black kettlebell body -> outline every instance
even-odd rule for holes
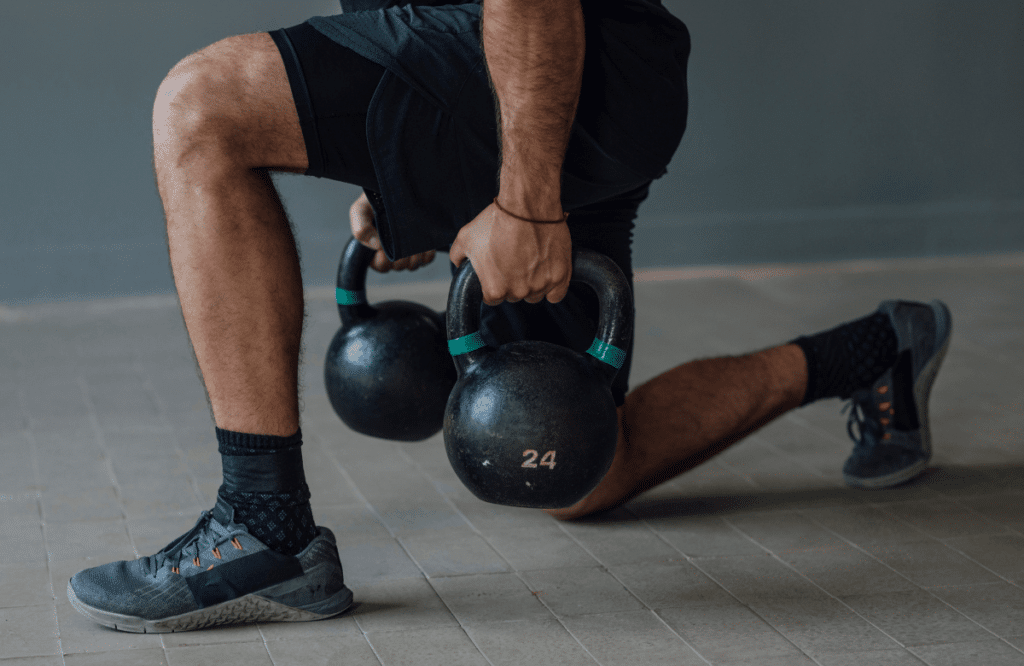
[[[598,292],[601,309],[597,338],[588,355],[541,341],[516,341],[494,350],[484,347],[478,332],[480,296],[479,282],[467,261],[456,276],[449,296],[448,315],[449,349],[455,359],[459,377],[450,395],[444,417],[444,435],[447,454],[457,476],[479,498],[490,503],[539,508],[569,507],[590,492],[607,472],[615,453],[618,429],[616,409],[610,386],[624,358],[631,334],[632,300],[628,282],[612,261],[588,249],[575,251],[573,279],[589,284]]]
[[[420,304],[407,301],[390,301],[370,306],[365,299],[366,272],[374,252],[353,239],[347,245],[338,269],[337,300],[342,326],[331,341],[327,352],[324,375],[328,396],[335,411],[345,424],[359,433],[391,440],[416,441],[428,438],[441,429],[447,397],[456,378],[455,368],[446,349],[444,315]]]

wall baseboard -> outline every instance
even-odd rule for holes
[[[634,235],[634,268],[801,263],[939,256],[965,256],[1024,251],[1024,199],[998,202],[976,202],[752,213],[687,213],[674,217],[640,215]],[[121,241],[85,245],[53,246],[9,246],[0,251],[0,304],[14,306],[41,303],[175,293],[164,242],[155,240]],[[302,234],[300,226],[299,236],[304,278],[309,287],[332,286],[344,235]],[[450,279],[447,256],[442,254],[430,265],[415,272],[381,275],[370,272],[369,288],[407,283]]]

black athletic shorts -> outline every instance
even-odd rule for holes
[[[432,249],[447,250],[461,226],[473,219],[497,193],[497,136],[494,109],[478,34],[480,6],[475,2],[446,6],[396,5],[385,0],[345,0],[345,14],[323,17],[270,33],[283,56],[310,163],[306,174],[356,184],[368,191],[385,251],[392,259]],[[583,89],[563,172],[563,202],[575,246],[592,248],[612,258],[632,281],[631,238],[638,207],[646,199],[651,181],[663,174],[686,126],[685,63],[690,47],[685,28],[653,0],[612,0],[618,11],[588,11],[588,7],[605,7],[604,0],[584,0],[588,47]],[[483,305],[481,323],[484,340],[493,347],[517,339],[544,340],[585,352],[593,341],[598,301],[590,288],[575,283],[561,304],[506,303],[493,308]],[[612,388],[616,403],[622,405],[626,392],[633,345]],[[641,75],[617,79],[625,65],[643,68]]]

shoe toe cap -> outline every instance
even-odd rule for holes
[[[106,610],[112,610],[123,605],[124,600],[131,597],[133,593],[133,576],[129,566],[133,562],[119,561],[83,570],[74,575],[70,581],[70,586],[79,601],[90,606]]]
[[[82,604],[104,612],[146,619],[156,619],[181,614],[195,609],[196,605],[187,586],[179,577],[162,568],[155,577],[144,568],[147,558],[138,560],[114,562],[81,571],[71,579],[70,586],[74,594]]]

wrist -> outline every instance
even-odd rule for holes
[[[496,201],[501,208],[517,217],[541,221],[555,221],[563,218],[560,184],[560,170],[543,178],[533,177],[529,179],[506,177],[504,168]]]
[[[569,215],[567,212],[562,212],[557,219],[549,219],[527,218],[513,213],[500,204],[496,196],[493,201],[494,205],[504,214],[524,222],[536,224],[561,224],[566,223]]]

